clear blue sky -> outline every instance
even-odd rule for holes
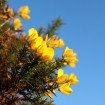
[[[27,21],[22,19],[23,27],[27,33],[29,28],[33,27],[37,29],[42,25],[47,26],[47,24],[51,22],[52,19],[55,19],[59,17],[59,16],[63,18],[63,23],[67,23],[61,27],[58,31],[59,33],[59,37],[63,38],[65,42],[65,47],[59,50],[57,50],[56,56],[58,56],[63,51],[66,46],[68,46],[74,50],[74,52],[77,52],[79,61],[76,65],[76,68],[73,69],[69,67],[64,68],[65,72],[69,74],[73,72],[74,73],[78,76],[79,82],[77,85],[72,86],[73,92],[71,95],[64,95],[59,92],[57,92],[57,96],[53,96],[55,101],[55,105],[105,105],[105,0],[9,0],[9,2],[10,6],[16,10],[20,7],[24,5],[28,5],[31,11],[30,15],[32,19]]]

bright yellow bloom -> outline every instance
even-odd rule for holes
[[[74,67],[75,67],[75,63],[78,62],[78,59],[76,58],[77,54],[72,52],[74,51],[68,47],[67,46],[62,55],[62,57],[69,66]]]
[[[78,80],[75,74],[71,73],[68,81],[71,85],[77,84],[78,82]]]
[[[27,6],[23,6],[19,8],[18,12],[20,16],[24,19],[29,20],[30,18],[30,16],[28,15],[30,12],[29,7]]]
[[[56,81],[58,85],[63,84],[68,80],[68,75],[63,73],[65,72],[61,69],[58,70],[57,80],[58,81]]]
[[[47,41],[47,45],[50,47],[63,47],[64,45],[64,43],[62,39],[58,39],[55,35],[53,36]]]
[[[36,50],[36,54],[37,56],[41,56],[47,48],[46,42],[44,40],[41,45],[40,44]]]
[[[22,25],[20,19],[19,18],[15,18],[14,22],[13,23],[14,28],[18,29],[21,28]]]
[[[69,87],[70,85],[70,83],[66,83],[64,84],[59,87],[59,91],[62,93],[67,95],[73,92],[73,90]]]
[[[28,35],[28,42],[30,43],[38,37],[38,33],[36,29],[32,28],[30,30],[29,28]]]
[[[45,50],[40,58],[40,60],[46,62],[47,61],[51,61],[54,55],[54,49],[49,47],[47,47],[46,50]]]
[[[32,50],[35,50],[42,44],[43,40],[42,36],[38,36],[35,40],[32,41],[30,45]]]

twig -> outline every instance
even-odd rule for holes
[[[4,26],[10,19],[7,20],[3,23],[0,25],[0,28]]]

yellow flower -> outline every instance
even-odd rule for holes
[[[74,67],[75,67],[75,63],[78,62],[78,59],[76,58],[77,54],[72,52],[74,51],[68,47],[67,46],[62,55],[62,57],[69,66]]]
[[[68,81],[71,85],[77,84],[78,82],[78,80],[75,74],[71,73]]]
[[[47,61],[51,61],[54,55],[54,49],[49,47],[47,47],[45,51],[43,53],[40,58],[40,60],[46,62]]]
[[[30,43],[38,37],[38,33],[36,29],[32,28],[30,30],[29,28],[28,35],[28,42]]]
[[[19,18],[15,18],[14,23],[13,21],[14,28],[18,29],[21,28],[22,25],[21,22]]]
[[[68,80],[68,75],[63,73],[65,72],[61,69],[58,70],[57,80],[58,81],[56,81],[58,85],[63,84]]]
[[[62,39],[58,39],[55,35],[53,36],[47,41],[47,45],[50,47],[63,47],[64,45],[64,43]]]
[[[56,92],[53,88],[53,92],[52,92],[49,90],[48,89],[46,93],[45,91],[45,96],[49,98],[52,98],[52,94],[55,94]]]
[[[28,15],[30,12],[29,7],[27,6],[23,6],[19,8],[18,12],[20,16],[24,19],[29,20],[30,18],[30,16]]]
[[[37,56],[41,56],[47,48],[46,42],[44,40],[41,45],[40,44],[36,50],[36,54]]]
[[[38,47],[39,46],[42,44],[43,40],[42,36],[38,36],[35,40],[32,41],[30,45],[32,50],[36,50]]]
[[[29,7],[27,6],[23,6],[19,8],[18,12],[22,12],[27,14],[30,13]]]
[[[73,92],[73,90],[69,87],[70,85],[70,83],[66,83],[64,84],[59,87],[59,91],[62,93],[67,95]]]

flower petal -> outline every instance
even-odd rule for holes
[[[74,91],[70,88],[69,89],[70,83],[66,83],[64,84],[63,85],[59,87],[59,91],[64,94],[68,95]]]
[[[68,75],[66,74],[61,75],[63,76],[58,77],[56,83],[57,81],[58,85],[63,84],[68,80]]]
[[[78,83],[78,81],[77,76],[73,73],[71,73],[69,79],[69,83],[73,85]]]
[[[59,68],[57,77],[59,77],[63,75],[64,73],[64,72],[61,68],[60,70]]]

